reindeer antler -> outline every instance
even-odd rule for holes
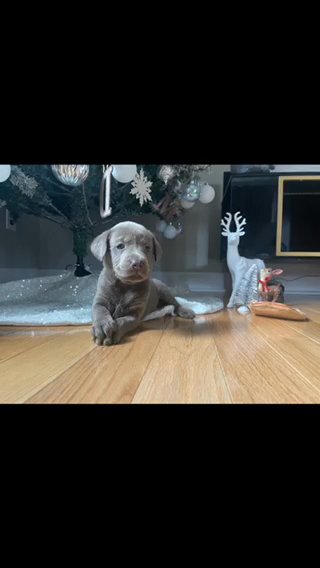
[[[229,212],[225,214],[225,217],[222,221],[221,219],[221,224],[223,227],[222,235],[224,236],[228,236],[230,233],[230,226],[232,218],[232,216],[230,212]]]
[[[240,220],[242,216],[240,212],[237,212],[234,216],[234,218],[236,226],[236,233],[240,236],[241,236],[245,235],[245,231],[241,228],[245,225],[246,225],[246,220],[244,217],[242,221],[240,221]]]

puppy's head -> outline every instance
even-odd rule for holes
[[[105,266],[111,268],[118,279],[124,282],[135,283],[141,282],[148,279],[154,263],[160,258],[161,252],[161,248],[158,242],[152,233],[140,224],[129,222],[122,222],[95,238],[91,245],[91,250],[95,257],[104,263]]]

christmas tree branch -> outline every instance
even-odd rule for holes
[[[54,210],[57,214],[58,215],[67,221],[68,224],[70,224],[70,221],[67,216],[66,216],[55,206],[54,206],[51,201],[49,204],[48,202],[48,207],[49,207]]]
[[[59,188],[61,193],[66,194],[70,194],[70,187],[69,189],[64,187],[62,184],[56,182],[50,178],[49,178],[46,176],[44,176],[43,180],[49,183],[49,184],[54,185],[54,186]]]
[[[93,228],[94,224],[90,216],[90,215],[87,202],[86,194],[84,184],[82,184],[82,192],[84,204],[88,221],[89,221],[89,223]]]
[[[44,218],[55,223],[68,229],[72,228],[71,227],[71,223],[70,222],[66,223],[57,219],[56,217],[50,216],[47,211],[42,208],[41,207],[39,211],[28,209],[30,208],[23,206],[25,205],[20,205],[19,207],[19,211],[26,214],[35,216],[40,218]]]

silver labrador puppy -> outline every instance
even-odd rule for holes
[[[195,317],[194,312],[181,306],[175,299],[167,286],[158,280],[149,278],[154,264],[159,258],[161,253],[161,247],[152,233],[140,224],[129,222],[122,222],[95,238],[91,245],[91,250],[95,257],[103,262],[104,267],[99,277],[96,293],[93,304],[93,339],[99,345],[108,345],[117,344],[125,334],[135,329],[146,315],[166,305],[173,305],[178,316],[191,319]]]

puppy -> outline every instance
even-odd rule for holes
[[[195,317],[194,312],[181,306],[172,295],[168,287],[158,280],[149,278],[154,264],[161,256],[161,247],[152,233],[140,224],[129,222],[121,222],[94,239],[91,245],[91,250],[95,257],[103,262],[104,267],[98,279],[97,291],[94,299],[92,312],[93,318],[93,339],[99,345],[110,345],[119,343],[123,336],[136,328],[146,315],[166,305],[173,305],[175,313],[180,317],[191,319]]]

